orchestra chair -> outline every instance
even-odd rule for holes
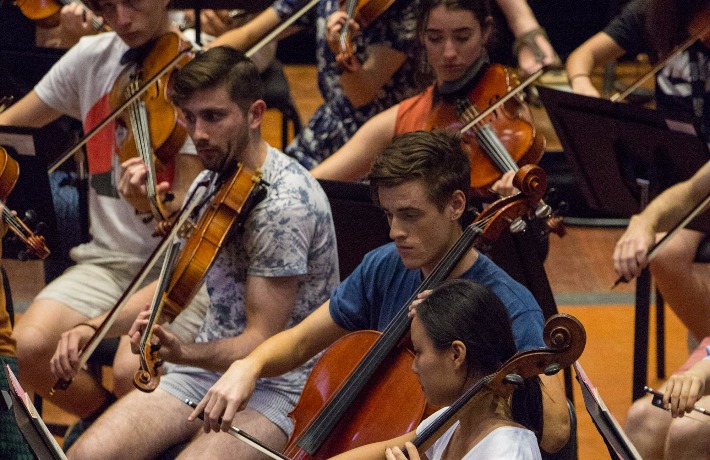
[[[290,137],[289,135],[290,127],[293,129],[293,136],[295,136],[302,130],[302,125],[299,114],[291,96],[289,85],[281,63],[278,60],[274,59],[269,67],[260,74],[264,83],[265,89],[264,99],[268,110],[271,109],[278,110],[281,115],[281,149],[283,150],[288,145]]]

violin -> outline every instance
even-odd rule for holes
[[[148,167],[146,183],[148,198],[154,218],[159,222],[166,219],[167,215],[157,195],[156,186],[161,179],[171,181],[174,171],[165,166],[170,164],[174,170],[174,158],[185,141],[187,134],[182,116],[170,100],[168,94],[170,79],[174,72],[193,58],[188,52],[175,65],[172,72],[168,72],[147,87],[139,99],[132,102],[115,119],[117,132],[126,132],[125,137],[119,146],[119,157],[121,162],[136,156],[140,157]],[[116,79],[109,95],[109,104],[114,109],[121,106],[143,87],[145,81],[150,79],[169,63],[172,58],[191,48],[190,44],[171,32],[158,38],[139,67],[127,66]]]
[[[0,146],[0,205],[2,208],[2,219],[15,236],[19,238],[25,245],[28,253],[40,259],[46,258],[50,253],[45,243],[44,237],[34,234],[25,223],[16,216],[5,204],[7,198],[16,184],[19,176],[19,164],[14,159],[10,157],[6,150]]]
[[[518,385],[524,381],[541,374],[552,375],[573,364],[581,355],[586,344],[586,333],[581,323],[571,315],[563,314],[551,316],[546,323],[543,330],[543,337],[547,348],[530,350],[518,353],[507,361],[494,373],[482,378],[462,394],[451,406],[441,413],[439,417],[417,435],[412,442],[419,449],[426,452],[457,420],[456,415],[472,401],[475,395],[485,388],[491,389],[503,397],[509,398]],[[406,454],[407,449],[401,449]]]
[[[347,15],[347,19],[339,35],[339,39],[340,49],[336,56],[336,61],[343,70],[351,72],[356,71],[360,65],[357,59],[354,55],[354,47],[351,40],[350,19],[354,19],[361,28],[365,28],[375,20],[394,3],[394,0],[341,0],[341,6]]]
[[[36,22],[39,27],[46,28],[51,28],[59,25],[61,8],[66,5],[75,3],[80,5],[85,13],[89,13],[90,9],[80,0],[16,0],[14,5],[17,5],[24,16]],[[96,32],[104,32],[112,30],[102,21],[93,16],[92,22],[92,26]]]
[[[518,170],[518,165],[537,163],[542,156],[546,143],[544,136],[536,130],[530,110],[519,95],[508,99],[491,113],[471,126],[467,126],[486,109],[498,101],[515,87],[520,86],[516,78],[502,65],[492,63],[470,93],[464,97],[459,97],[453,102],[444,101],[433,107],[426,125],[426,129],[450,126],[465,127],[462,131],[463,140],[471,162],[471,187],[476,188],[483,188],[492,184],[505,172]]]
[[[420,292],[433,288],[448,277],[472,246],[478,248],[490,244],[516,220],[531,213],[546,191],[547,179],[541,168],[527,164],[516,175],[514,181],[520,193],[514,196],[498,200],[481,213],[460,237],[382,333],[374,331],[359,331],[347,335],[332,345],[316,363],[306,383],[298,403],[290,415],[294,420],[294,431],[283,452],[290,459],[323,459],[365,444],[399,436],[415,428],[422,418],[426,403],[416,377],[411,371],[413,355],[401,342],[409,328],[408,306]]]
[[[157,261],[173,243],[174,238],[180,233],[188,233],[191,228],[189,220],[193,212],[202,201],[207,184],[206,182],[199,182],[178,215],[174,217],[172,224],[163,238],[150,255],[116,303],[111,309],[104,320],[83,348],[79,351],[79,363],[78,368],[84,368],[89,359],[109,330],[123,308],[128,302],[132,295],[136,293]],[[70,385],[72,380],[59,379],[50,390],[50,396],[58,390],[66,390]]]
[[[167,257],[161,276],[168,270],[172,270],[167,283],[157,289],[148,323],[140,342],[140,369],[134,374],[134,384],[140,391],[151,392],[158,386],[159,378],[158,369],[162,363],[158,353],[159,347],[152,344],[152,326],[162,313],[167,320],[172,322],[179,313],[188,305],[199,289],[207,272],[212,265],[230,230],[235,227],[240,228],[255,205],[265,196],[266,188],[261,179],[261,172],[250,169],[240,164],[230,179],[223,184],[191,233],[173,268]]]

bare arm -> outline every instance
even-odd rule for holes
[[[294,369],[346,334],[348,332],[335,323],[330,314],[328,301],[297,325],[275,335],[262,343],[243,359],[234,362],[219,380],[212,387],[190,416],[191,421],[204,410],[204,422],[206,430],[228,430],[237,411],[244,409],[253,391],[256,381],[260,377],[266,377],[280,375]],[[222,417],[222,425],[217,421]]]
[[[297,277],[276,277],[272,278],[247,276],[245,304],[246,312],[246,326],[242,333],[235,337],[208,342],[182,344],[171,334],[165,333],[163,329],[159,333],[155,327],[153,332],[161,341],[161,356],[168,361],[181,364],[194,365],[211,370],[222,371],[228,368],[234,361],[245,357],[262,342],[285,328],[293,310],[297,293]]]
[[[602,66],[624,55],[626,51],[618,45],[609,35],[603,32],[599,32],[593,36],[573,51],[568,58],[566,64],[566,69],[570,85],[575,93],[596,97],[600,97],[597,89],[592,85],[590,76],[592,71],[597,67]]]
[[[20,126],[38,128],[43,126],[57,119],[62,113],[53,109],[41,100],[33,90],[6,110],[0,113],[0,125]]]
[[[543,430],[542,437],[540,441],[540,447],[547,452],[552,453],[556,452],[562,448],[568,441],[570,434],[570,422],[567,401],[560,375],[554,375],[550,376],[540,375],[542,386],[543,420]]]
[[[397,112],[399,106],[395,105],[367,121],[353,136],[346,144],[323,162],[310,171],[316,178],[323,179],[346,181],[354,181],[364,177],[369,170],[374,159],[389,143],[393,139]]]
[[[704,165],[688,180],[681,182],[667,189],[658,196],[639,214],[632,216],[626,231],[616,244],[613,255],[614,268],[618,274],[628,280],[637,276],[648,263],[647,251],[655,241],[655,233],[669,230],[675,225],[710,193],[710,161]]]
[[[71,380],[78,371],[80,350],[86,345],[95,332],[91,327],[82,324],[74,327],[62,333],[54,354],[50,361],[50,367],[54,375],[60,379]],[[157,282],[153,282],[137,291],[128,301],[126,305],[119,313],[106,335],[107,338],[120,336],[127,333],[138,315],[151,301],[156,288]],[[83,322],[99,329],[108,316],[109,311],[99,316]]]
[[[279,25],[282,21],[273,7],[269,7],[243,26],[229,31],[221,35],[207,46],[207,48],[218,46],[229,46],[243,51],[247,51],[251,47],[256,44],[259,40]],[[278,37],[278,40],[295,32],[299,28],[290,28]]]
[[[505,16],[509,27],[516,39],[541,27],[534,15],[526,0],[497,0],[498,5]],[[532,38],[544,56],[539,63],[530,48],[526,46],[521,47],[518,54],[519,67],[525,72],[529,74],[533,73],[542,65],[550,65],[560,61],[551,44],[544,34],[536,34]]]
[[[413,431],[399,437],[381,442],[374,443],[365,445],[343,453],[331,458],[331,460],[378,460],[385,459],[385,451],[387,448],[398,447],[403,447],[406,442],[411,442],[417,434]]]

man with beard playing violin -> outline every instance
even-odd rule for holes
[[[130,458],[154,458],[174,444],[190,442],[179,458],[259,458],[261,454],[229,435],[209,436],[200,433],[200,424],[186,421],[191,409],[183,402],[186,398],[198,402],[232,362],[245,356],[266,338],[294,325],[324,301],[339,278],[334,228],[327,198],[317,182],[305,169],[262,140],[260,128],[266,108],[263,99],[263,85],[255,65],[240,52],[226,47],[215,47],[196,57],[178,72],[174,85],[173,99],[185,115],[188,131],[207,170],[197,176],[194,187],[208,180],[207,196],[221,188],[224,180],[235,174],[239,161],[246,168],[259,169],[266,184],[267,195],[245,215],[242,230],[235,226],[227,233],[214,262],[204,276],[211,303],[195,343],[182,342],[173,334],[158,325],[151,330],[160,343],[160,358],[169,362],[156,390],[150,393],[135,390],[118,401],[92,425],[68,452],[69,458],[125,458],[126,446],[130,446]],[[309,369],[307,364],[283,376],[258,380],[250,405],[235,419],[239,426],[276,450],[283,447],[294,425],[287,415],[296,403]],[[147,309],[136,318],[129,332],[131,343],[137,347],[148,322]],[[210,201],[200,208],[205,213],[218,205]]]
[[[146,167],[139,159],[131,159],[122,167],[119,153],[128,129],[110,124],[87,143],[88,168],[90,173],[89,212],[91,241],[73,248],[70,254],[75,264],[40,292],[16,326],[13,336],[17,341],[17,357],[20,370],[19,377],[23,386],[84,419],[91,420],[115,398],[96,380],[83,370],[79,370],[68,389],[49,394],[55,380],[49,363],[59,343],[63,356],[75,358],[81,343],[86,343],[98,325],[88,321],[114,306],[160,239],[154,236],[155,221],[146,222],[146,213],[149,209],[144,193],[137,193],[145,184]],[[148,51],[154,40],[172,31],[167,12],[168,0],[97,0],[89,5],[114,31],[86,37],[64,55],[31,92],[0,115],[0,125],[40,127],[66,114],[81,120],[86,133],[110,114],[109,95],[119,74],[129,66],[134,66],[133,58]],[[166,165],[166,175],[157,185],[158,192],[163,198],[170,189],[176,198],[165,205],[168,213],[177,210],[190,183],[203,168],[191,142],[186,142]],[[123,339],[114,362],[114,390],[117,396],[129,391],[138,361],[130,352],[128,340]],[[206,308],[205,302],[193,312],[193,307],[170,327],[186,341],[194,338]],[[139,307],[150,300],[144,291],[137,299]],[[157,277],[159,266],[147,279]]]
[[[466,206],[470,175],[470,164],[458,137],[447,132],[435,130],[406,133],[395,137],[376,159],[368,176],[372,189],[372,197],[382,208],[389,219],[391,243],[371,251],[354,271],[331,295],[330,299],[298,325],[268,339],[247,356],[233,363],[224,375],[210,390],[191,415],[192,420],[204,411],[205,430],[228,430],[234,419],[249,401],[256,381],[263,377],[280,375],[307,361],[349,332],[360,330],[383,330],[462,235],[461,218]],[[470,279],[488,286],[503,302],[510,318],[516,347],[521,351],[542,346],[543,315],[534,298],[526,288],[514,280],[485,256],[472,248],[463,257],[449,277]],[[548,451],[557,451],[567,441],[569,430],[567,403],[560,381],[555,376],[542,379],[544,423],[541,446]]]

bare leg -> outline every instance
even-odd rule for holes
[[[114,387],[113,392],[119,398],[135,389],[133,382],[133,377],[135,373],[139,368],[139,362],[138,355],[132,353],[130,347],[130,342],[127,335],[120,337],[120,342],[113,363],[113,377]]]
[[[32,303],[27,311],[17,323],[12,335],[17,341],[17,356],[19,371],[19,378],[24,388],[35,392],[67,411],[84,418],[90,415],[103,404],[107,391],[90,375],[82,371],[75,377],[67,390],[59,390],[52,396],[48,395],[56,380],[50,369],[49,362],[56,349],[61,333],[88,318],[60,302],[48,299],[40,299]]]
[[[683,459],[696,459],[707,458],[710,454],[710,427],[707,416],[692,412],[683,417],[674,419],[671,425],[667,439],[666,450],[666,458]],[[695,404],[706,409],[710,409],[710,396],[705,396]]]
[[[665,299],[681,320],[695,337],[705,337],[710,335],[710,265],[694,263],[693,261],[699,244],[704,237],[701,233],[690,230],[682,230],[674,236],[651,263],[651,272],[657,284]]]
[[[652,405],[652,397],[649,394],[635,401],[628,412],[625,428],[627,435],[639,452],[644,460],[663,459],[666,438],[672,419],[669,413]]]
[[[69,459],[102,459],[106,460],[117,459],[147,459],[154,458],[169,447],[192,437],[202,426],[200,421],[188,422],[187,418],[193,409],[163,390],[158,389],[151,393],[145,393],[135,390],[126,395],[115,403],[102,415],[91,426],[76,442],[67,453]]]
[[[236,438],[226,433],[205,433],[201,431],[198,435],[186,448],[178,458],[183,459],[195,458],[206,459],[214,459],[237,458],[241,460],[260,460],[268,457]],[[239,412],[234,420],[233,425],[272,448],[280,451],[286,445],[287,437],[285,433],[262,414],[248,407],[245,411]]]

